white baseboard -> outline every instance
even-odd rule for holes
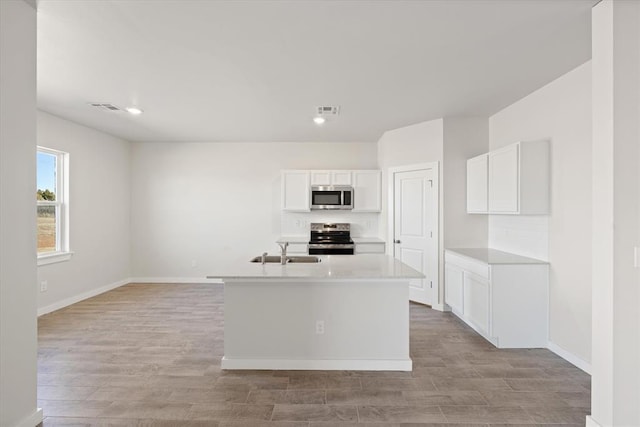
[[[44,307],[39,308],[37,314],[40,316],[60,309],[84,300],[98,295],[132,282],[130,278],[127,278],[80,294],[62,300]]]
[[[221,279],[209,279],[202,277],[135,277],[130,279],[130,283],[146,283],[169,284],[185,283],[189,284],[212,283],[222,283]]]
[[[24,419],[19,422],[16,426],[19,427],[34,427],[43,422],[43,411],[40,407],[36,411]]]
[[[375,371],[412,371],[412,359],[400,360],[354,360],[350,359],[330,360],[298,360],[276,359],[230,359],[223,357],[221,363],[221,369],[256,370],[345,370],[354,371],[358,370]]]
[[[580,369],[589,374],[591,374],[591,364],[585,361],[571,353],[562,348],[550,341],[549,341],[547,347],[551,351]]]
[[[444,304],[439,303],[435,303],[430,307],[433,309],[441,312],[450,311],[450,308]]]
[[[593,419],[590,415],[587,415],[586,420],[586,427],[602,427],[601,425],[594,420]]]

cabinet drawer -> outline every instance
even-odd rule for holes
[[[467,257],[448,251],[445,251],[445,262],[456,266],[466,271],[470,272],[479,276],[488,280],[489,276],[489,265],[480,261],[471,259]]]

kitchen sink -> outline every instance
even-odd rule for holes
[[[314,256],[287,256],[287,263],[318,263],[322,260],[318,257]],[[264,262],[267,263],[281,263],[281,256],[266,256]],[[250,262],[255,263],[262,263],[263,261],[262,256],[258,256],[251,259]]]
[[[317,263],[321,262],[321,258],[314,256],[291,256],[293,257],[288,257],[288,262],[293,263]]]
[[[281,257],[279,256],[266,256],[265,258],[265,262],[268,263],[280,263],[281,261]],[[250,262],[255,263],[262,263],[262,256],[257,256],[250,260]]]

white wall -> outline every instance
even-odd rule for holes
[[[442,171],[444,131],[443,119],[436,119],[392,130],[386,131],[378,141],[378,161],[379,167],[382,171],[382,197],[383,207],[379,225],[381,229],[380,235],[385,237],[387,242],[386,251],[390,254],[394,254],[393,237],[390,229],[388,212],[394,207],[390,205],[390,181],[389,168],[434,162],[439,162],[439,238],[438,248],[439,282],[438,297],[434,299],[433,307],[442,300],[443,278],[443,251],[444,245],[443,220],[443,186]]]
[[[36,203],[35,199],[36,121],[36,10],[23,1],[0,1],[0,237],[0,426],[33,426],[42,421],[42,414],[36,410],[36,389],[37,340],[36,305]]]
[[[377,169],[376,144],[366,143],[133,143],[132,149],[132,276],[139,278],[190,278],[199,281],[229,260],[255,256],[265,251],[275,253],[278,249],[275,242],[282,232],[280,200],[280,169]]]
[[[443,214],[444,248],[477,247],[486,247],[488,236],[488,223],[486,215],[471,215],[466,213],[466,163],[468,159],[487,152],[489,148],[489,124],[487,118],[467,117],[448,117],[444,119],[443,170]]]
[[[640,2],[604,0],[594,7],[592,16],[593,82],[593,262],[593,337],[592,414],[587,421],[589,426],[640,426],[640,293],[640,269],[634,266],[634,247],[640,247]]]
[[[587,62],[496,114],[490,118],[490,149],[496,149],[517,141],[541,139],[551,139],[551,214],[547,216],[511,216],[491,215],[489,223],[489,247],[547,260],[550,264],[550,342],[588,364],[591,359],[591,273],[588,267],[591,263],[591,146],[591,63]]]
[[[392,130],[386,131],[379,140],[377,146],[378,167],[382,170],[382,200],[383,206],[380,221],[380,235],[386,237],[388,232],[388,218],[387,213],[389,209],[389,179],[388,174],[389,168],[431,162],[442,162],[443,156],[443,144],[444,132],[442,118]],[[442,195],[442,181],[441,176],[439,180],[441,182],[440,195]]]
[[[130,275],[130,143],[104,133],[57,117],[44,112],[38,112],[38,145],[69,153],[69,184],[70,250],[74,253],[70,261],[38,266],[38,282],[48,280],[48,292],[38,293],[38,305],[40,313],[48,312],[122,284]]]

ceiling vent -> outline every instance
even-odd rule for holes
[[[319,116],[335,116],[339,115],[340,110],[340,106],[317,106],[316,109],[316,114]]]
[[[122,109],[110,103],[89,103],[90,106],[104,110],[109,111],[122,111]]]

